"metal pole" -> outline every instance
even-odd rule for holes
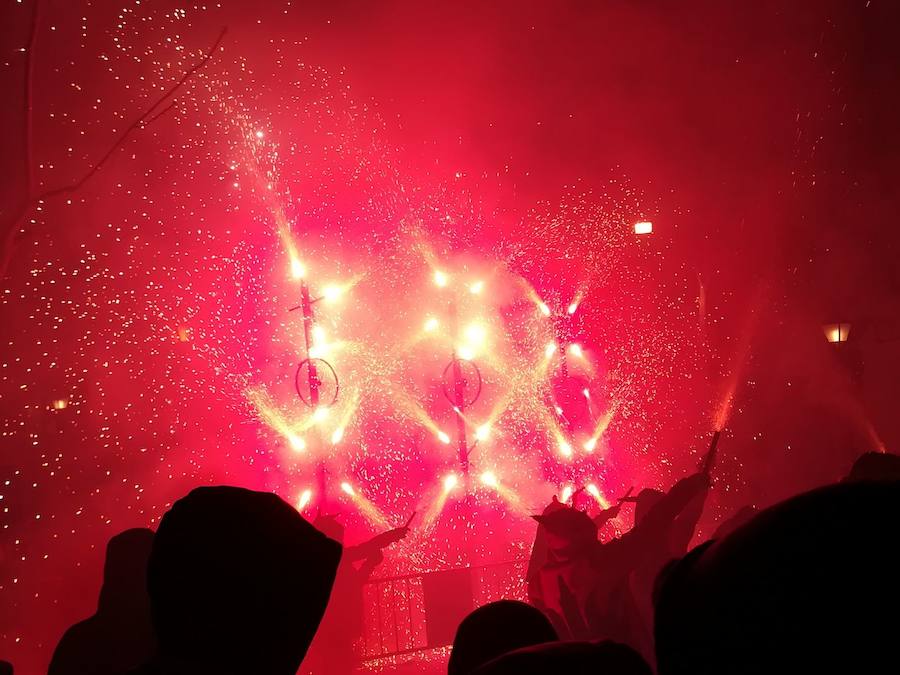
[[[319,390],[321,382],[315,362],[311,355],[312,343],[312,331],[314,322],[313,305],[310,296],[309,288],[304,278],[301,282],[301,301],[307,361],[307,377],[310,394],[310,403],[314,414],[319,405]],[[321,457],[316,461],[316,473],[319,497],[319,503],[324,505],[327,491],[325,464]],[[321,440],[318,430],[314,430],[313,434],[316,451],[320,450]]]
[[[465,421],[463,415],[465,408],[465,380],[464,380],[461,367],[454,350],[453,359],[454,391],[455,403],[457,414],[456,419],[458,451],[461,471],[467,477],[469,469],[469,453]]]
[[[464,477],[468,478],[469,466],[469,451],[467,439],[467,433],[464,416],[466,402],[465,397],[466,382],[463,375],[461,366],[454,346],[452,353],[452,369],[454,381],[454,402],[456,417],[457,442],[460,467]],[[451,334],[455,339],[458,333],[458,317],[456,303],[452,300],[450,304],[451,328]]]
[[[314,411],[319,403],[319,388],[320,382],[317,371],[317,368],[311,356],[312,338],[312,330],[314,318],[312,304],[308,286],[305,281],[301,281],[301,302],[303,317],[304,332],[306,347],[306,353],[308,361],[308,381],[310,392],[310,401]]]

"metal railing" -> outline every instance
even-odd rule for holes
[[[445,646],[453,639],[438,639],[430,629],[426,598],[429,581],[439,580],[449,572],[463,572],[468,569],[471,586],[471,609],[499,599],[525,599],[526,592],[525,579],[527,559],[485,565],[373,579],[364,585],[364,625],[361,655],[365,661],[405,655]]]

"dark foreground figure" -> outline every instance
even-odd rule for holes
[[[475,671],[473,675],[549,675],[558,673],[568,675],[653,675],[651,668],[637,652],[628,646],[610,641],[594,642],[558,642],[516,650],[491,661]]]
[[[547,617],[539,610],[525,603],[511,600],[503,600],[487,604],[473,611],[460,623],[455,636],[448,666],[448,675],[467,675],[480,666],[502,655],[517,649],[558,640],[558,635]]]
[[[662,572],[657,595],[655,633],[659,675],[702,675],[738,673],[900,673],[897,642],[900,623],[900,482],[864,481],[822,488],[793,498],[765,510],[722,540],[701,545]]]
[[[138,671],[142,675],[294,675],[301,664],[326,607],[341,554],[341,546],[318,531],[293,508],[275,495],[231,487],[202,487],[176,502],[160,523],[149,562],[148,585],[153,622],[159,640],[159,657]]]
[[[146,588],[147,567],[154,536],[153,530],[140,528],[127,530],[113,537],[107,545],[102,586],[96,611],[94,615],[68,629],[56,648],[47,675],[116,675],[142,664],[154,654],[156,645],[150,617],[149,599]]]

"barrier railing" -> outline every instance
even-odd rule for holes
[[[453,632],[460,619],[471,609],[499,599],[525,599],[525,575],[527,559],[478,566],[372,579],[364,586],[364,625],[362,654],[365,661],[404,655],[445,646],[452,642]]]

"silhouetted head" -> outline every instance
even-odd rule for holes
[[[486,664],[474,672],[478,675],[542,675],[561,673],[568,675],[652,675],[652,670],[643,658],[631,647],[611,641],[603,641],[598,643],[582,642],[557,642],[520,649],[502,656]]]
[[[895,615],[900,599],[900,548],[895,540],[900,519],[900,482],[869,482],[832,486],[809,492],[767,509],[723,539],[698,548],[667,569],[657,597],[655,634],[659,675],[783,672],[885,672],[885,664],[897,662]]]
[[[12,664],[6,661],[0,661],[0,675],[13,675],[14,670]]]
[[[544,529],[548,551],[557,558],[565,558],[581,550],[586,546],[597,541],[597,527],[593,520],[583,512],[573,508],[564,507],[554,510],[545,515],[532,516]]]
[[[148,585],[154,622],[158,636],[161,661],[195,673],[252,673],[260,675],[294,675],[302,660],[324,613],[341,554],[341,546],[323,535],[278,496],[234,487],[202,487],[176,502],[160,523],[149,564]]]
[[[111,538],[107,546],[104,568],[104,577],[98,605],[98,612],[102,614],[111,613],[132,615],[136,612],[141,612],[146,616],[149,605],[147,591],[147,567],[154,539],[154,531],[144,528],[136,528],[127,530]]]
[[[448,666],[448,675],[465,675],[498,656],[519,648],[558,640],[557,634],[547,617],[539,610],[523,602],[508,600],[502,600],[482,606],[470,613],[460,624],[457,630]]]
[[[853,482],[869,480],[900,480],[900,456],[894,454],[878,452],[867,452],[859,457],[854,463],[844,482]]]
[[[654,506],[665,496],[662,491],[650,488],[647,488],[640,491],[636,498],[634,520],[635,524],[640,523],[650,510]]]

